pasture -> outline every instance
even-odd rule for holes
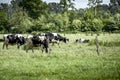
[[[23,46],[22,46],[19,51],[16,46],[9,46],[9,48],[8,50],[4,49],[3,51],[2,46],[2,41],[0,44],[0,80],[120,80],[120,34],[104,34],[106,35],[101,34],[98,37],[99,40],[101,44],[100,47],[100,55],[98,56],[96,52],[96,47],[94,43],[94,40],[96,35],[91,36],[90,33],[87,37],[86,35],[82,33],[83,34],[66,34],[66,38],[67,36],[70,40],[70,42],[66,44],[65,43],[61,43],[59,49],[58,45],[50,46],[51,47],[51,51],[50,54],[40,52],[42,51],[37,48],[35,50],[33,54],[31,50],[29,50],[27,54],[23,49]],[[82,37],[80,38],[90,39],[90,43],[74,43],[75,41],[75,39]],[[0,35],[1,39],[2,37],[2,35]],[[102,46],[105,45],[107,46]]]

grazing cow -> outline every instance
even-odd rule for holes
[[[57,43],[59,46],[59,42],[62,41],[65,43],[68,43],[66,42],[70,40],[65,37],[63,37],[57,33],[46,33],[45,36],[49,38],[49,42],[55,44],[53,43]]]
[[[81,39],[76,39],[75,43],[76,42],[77,43],[88,43],[90,41],[88,39],[84,39],[80,38]]]
[[[3,50],[5,45],[7,50],[8,48],[9,43],[10,45],[14,45],[17,44],[17,48],[19,49],[19,47],[25,43],[25,37],[24,39],[23,35],[19,34],[7,34],[3,35],[3,41],[4,39],[3,46]]]
[[[46,53],[49,53],[49,44],[47,43],[49,43],[46,37],[45,36],[41,36],[33,35],[35,36],[30,35],[29,37],[28,35],[28,38],[26,42],[26,52],[28,52],[28,49],[31,48],[32,48],[32,52],[34,52],[33,48],[36,47],[41,47],[42,48],[42,52],[43,52],[45,48]]]

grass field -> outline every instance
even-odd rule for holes
[[[81,37],[86,39],[90,39],[90,41],[94,41],[96,35],[90,36],[91,35],[86,36],[85,34],[66,34],[66,38],[67,36],[70,40],[71,41],[67,44],[61,43],[59,49],[58,45],[51,46],[51,50],[52,49],[50,54],[45,53],[41,53],[41,50],[37,49],[36,48],[33,54],[31,50],[29,50],[27,54],[23,49],[23,45],[19,51],[16,46],[9,46],[9,48],[8,50],[4,49],[3,51],[2,46],[2,41],[0,44],[0,80],[120,80],[120,47],[119,45],[115,46],[120,42],[120,34],[104,34],[106,35],[101,34],[98,38],[100,42],[102,42],[117,43],[114,45],[106,46],[100,46],[100,55],[98,56],[96,52],[96,47],[94,44],[90,45],[89,44],[89,43],[84,44],[82,43],[74,43],[75,39],[79,38]],[[1,35],[0,35],[1,38],[3,36]]]

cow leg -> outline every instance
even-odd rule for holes
[[[25,45],[26,51],[26,53],[28,53],[28,49],[29,47]]]
[[[32,51],[34,54],[34,50],[32,46]]]
[[[52,42],[52,46],[54,46],[54,42]]]
[[[48,53],[48,48],[45,48],[46,53]]]
[[[58,43],[57,43],[59,48],[60,48],[60,44]]]
[[[3,50],[6,45],[6,49],[8,49],[8,43],[4,42],[3,44],[3,48],[2,46]]]
[[[6,49],[8,49],[8,44],[6,44]]]
[[[49,47],[46,48],[46,53],[49,53]]]
[[[3,43],[3,45],[2,49],[4,49],[5,43]]]
[[[40,48],[43,54],[43,46],[41,45],[40,44]]]
[[[42,54],[44,51],[44,46],[40,47],[42,48]]]
[[[19,49],[20,48],[20,44],[17,44],[17,48]]]

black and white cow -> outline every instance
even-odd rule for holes
[[[46,53],[49,53],[49,44],[48,39],[44,36],[30,35],[29,35],[27,39],[26,43],[25,47],[26,45],[26,52],[28,52],[28,49],[31,48],[32,48],[32,52],[34,52],[33,48],[36,47],[41,47],[42,48],[42,52],[43,52],[45,48]]]
[[[53,43],[57,43],[59,46],[59,42],[62,41],[65,43],[66,43],[70,40],[65,37],[62,37],[60,34],[56,33],[46,33],[45,35],[49,40],[49,42],[55,44]]]
[[[7,50],[8,49],[8,45],[13,45],[17,44],[17,48],[19,49],[19,47],[25,43],[25,39],[22,34],[4,34],[3,37],[4,42],[3,43],[3,50],[5,45]]]
[[[87,43],[91,40],[87,39],[79,38],[81,39],[76,39],[75,42],[78,43]]]

